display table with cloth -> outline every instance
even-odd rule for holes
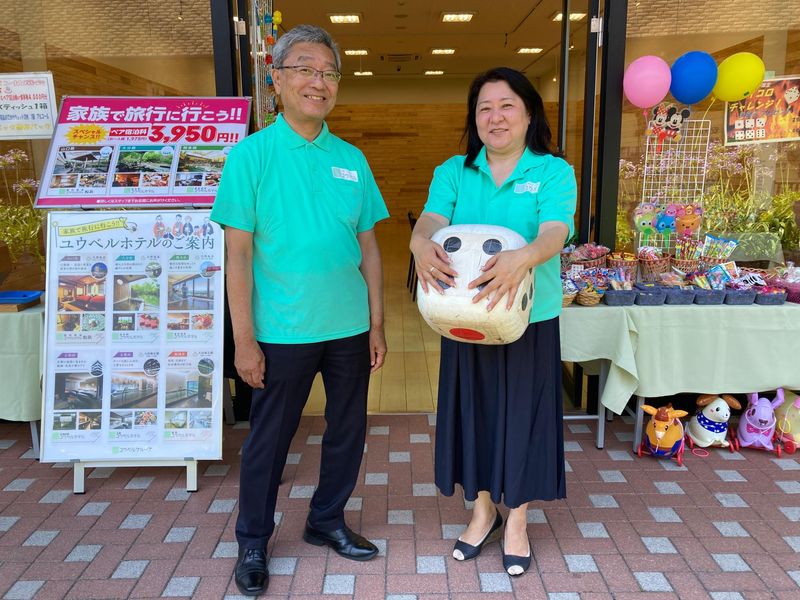
[[[2,388],[0,395],[0,419],[11,421],[27,421],[31,423],[31,429],[34,455],[38,458],[38,436],[35,422],[41,418],[41,380],[43,371],[44,303],[19,312],[0,312],[0,384]]]
[[[779,306],[746,305],[673,305],[614,307],[603,305],[588,307],[573,305],[563,310],[560,318],[562,361],[581,363],[589,374],[601,374],[599,403],[610,410],[621,415],[631,395],[637,396],[637,413],[633,444],[635,450],[641,438],[641,407],[645,398],[667,396],[679,393],[742,393],[771,390],[780,387],[800,389],[800,304],[787,303]]]

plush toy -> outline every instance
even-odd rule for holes
[[[634,224],[637,230],[646,237],[656,232],[655,226],[656,222],[657,210],[655,205],[647,202],[643,202],[634,209]]]
[[[674,215],[669,215],[666,210],[657,211],[655,227],[658,232],[662,234],[669,233],[675,233],[676,229],[676,219]]]
[[[699,410],[690,420],[686,429],[686,434],[691,448],[695,445],[703,448],[711,446],[730,447],[730,443],[726,440],[731,409],[741,409],[741,404],[732,396],[723,393],[721,396],[711,395],[700,395],[696,402]]]
[[[430,239],[442,246],[452,261],[452,266],[459,276],[455,278],[456,287],[449,287],[444,282],[440,282],[444,295],[430,289],[426,294],[418,282],[417,303],[422,317],[435,331],[443,336],[457,341],[484,344],[507,344],[521,337],[529,323],[529,317],[534,295],[534,277],[532,268],[520,284],[511,310],[505,310],[505,299],[491,311],[487,311],[488,298],[474,304],[473,298],[480,290],[467,288],[468,284],[482,274],[481,269],[491,257],[500,252],[524,247],[527,243],[525,239],[514,231],[503,227],[486,225],[455,225],[439,229]]]
[[[668,458],[675,457],[679,465],[683,464],[684,440],[684,429],[680,418],[687,416],[688,412],[681,410],[673,410],[672,405],[668,404],[658,408],[647,405],[642,406],[643,411],[652,416],[646,427],[643,438],[637,452],[640,457],[644,452],[657,457]]]
[[[771,451],[775,450],[780,457],[780,446],[773,445],[773,437],[775,432],[777,421],[775,414],[775,409],[783,404],[785,399],[783,389],[778,389],[775,398],[771,401],[764,397],[759,397],[757,393],[748,394],[748,406],[740,418],[737,433],[737,447],[749,447]]]
[[[785,394],[785,402],[775,408],[776,424],[776,439],[782,443],[785,451],[792,455],[800,444],[800,396],[788,390]]]

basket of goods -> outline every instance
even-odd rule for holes
[[[675,243],[675,253],[672,259],[672,267],[684,273],[691,273],[697,271],[700,265],[700,259],[703,247],[703,242],[689,237],[682,237]]]
[[[562,274],[562,307],[567,307],[573,302],[578,293],[579,289],[574,281]]]
[[[656,306],[664,304],[666,297],[665,289],[660,284],[649,282],[644,282],[636,284],[637,296],[636,294],[635,304],[642,306]]]
[[[724,282],[718,274],[707,273],[709,274],[696,274],[690,278],[691,283],[696,287],[695,299],[694,300],[695,304],[704,305],[715,305],[722,304],[725,299],[726,291]]]
[[[601,268],[606,266],[606,258],[610,251],[608,247],[592,243],[587,243],[579,246],[571,253],[570,266],[575,265],[581,266],[585,269]]]
[[[724,302],[730,305],[748,305],[754,303],[756,296],[756,290],[751,287],[750,288],[733,286],[728,286]]]
[[[662,274],[661,286],[665,294],[665,303],[672,305],[687,305],[693,303],[695,295],[695,287],[686,282],[684,276],[680,272],[673,269],[670,273]]]
[[[664,256],[660,248],[649,246],[644,246],[639,248],[637,256],[638,256],[639,270],[642,281],[647,282],[659,282],[661,274],[669,272],[670,268],[671,260],[670,256]]]
[[[629,253],[615,252],[608,255],[607,262],[608,267],[619,270],[620,269],[625,269],[631,273],[631,280],[635,282],[638,275],[638,260],[636,255]]]
[[[599,303],[602,299],[607,287],[607,277],[604,269],[584,269],[578,273],[576,282],[579,288],[575,301],[579,304],[585,306],[593,306]]]
[[[569,270],[572,259],[572,253],[576,247],[573,245],[569,245],[561,250],[560,255],[560,269],[562,273]]]
[[[631,271],[624,267],[609,269],[607,273],[608,288],[606,290],[604,296],[604,302],[610,306],[629,306],[634,303],[636,296],[636,291],[633,287],[633,284]]]
[[[762,305],[782,305],[786,301],[788,294],[787,290],[783,288],[775,286],[764,286],[756,289],[755,299],[755,303]]]
[[[704,238],[700,260],[700,270],[707,270],[716,265],[729,262],[731,256],[739,243],[735,240],[722,238],[707,234]]]
[[[787,301],[795,303],[800,303],[800,267],[795,266],[790,261],[785,268],[778,269],[777,274],[766,281],[771,285],[783,288],[787,293]]]

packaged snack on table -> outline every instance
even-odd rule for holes
[[[637,278],[638,272],[638,260],[635,254],[616,252],[608,255],[607,262],[609,267],[620,269],[620,268],[625,269],[631,272],[631,278],[634,282]]]
[[[775,286],[764,286],[762,287],[756,288],[757,294],[756,292],[755,303],[762,305],[782,305],[787,299],[788,293],[786,289]]]

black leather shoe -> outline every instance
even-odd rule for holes
[[[328,546],[341,556],[348,559],[359,561],[366,561],[378,554],[378,548],[362,536],[345,527],[331,531],[323,531],[313,528],[307,522],[303,538],[306,542],[318,546]]]
[[[264,550],[252,549],[240,550],[239,557],[236,564],[234,573],[237,587],[242,594],[246,596],[257,596],[265,592],[268,586],[269,578],[266,555]]]
[[[496,517],[491,527],[480,542],[476,545],[472,545],[465,542],[459,538],[454,545],[453,554],[453,558],[460,561],[475,559],[481,552],[484,545],[498,539],[503,522],[502,516],[496,508]]]

